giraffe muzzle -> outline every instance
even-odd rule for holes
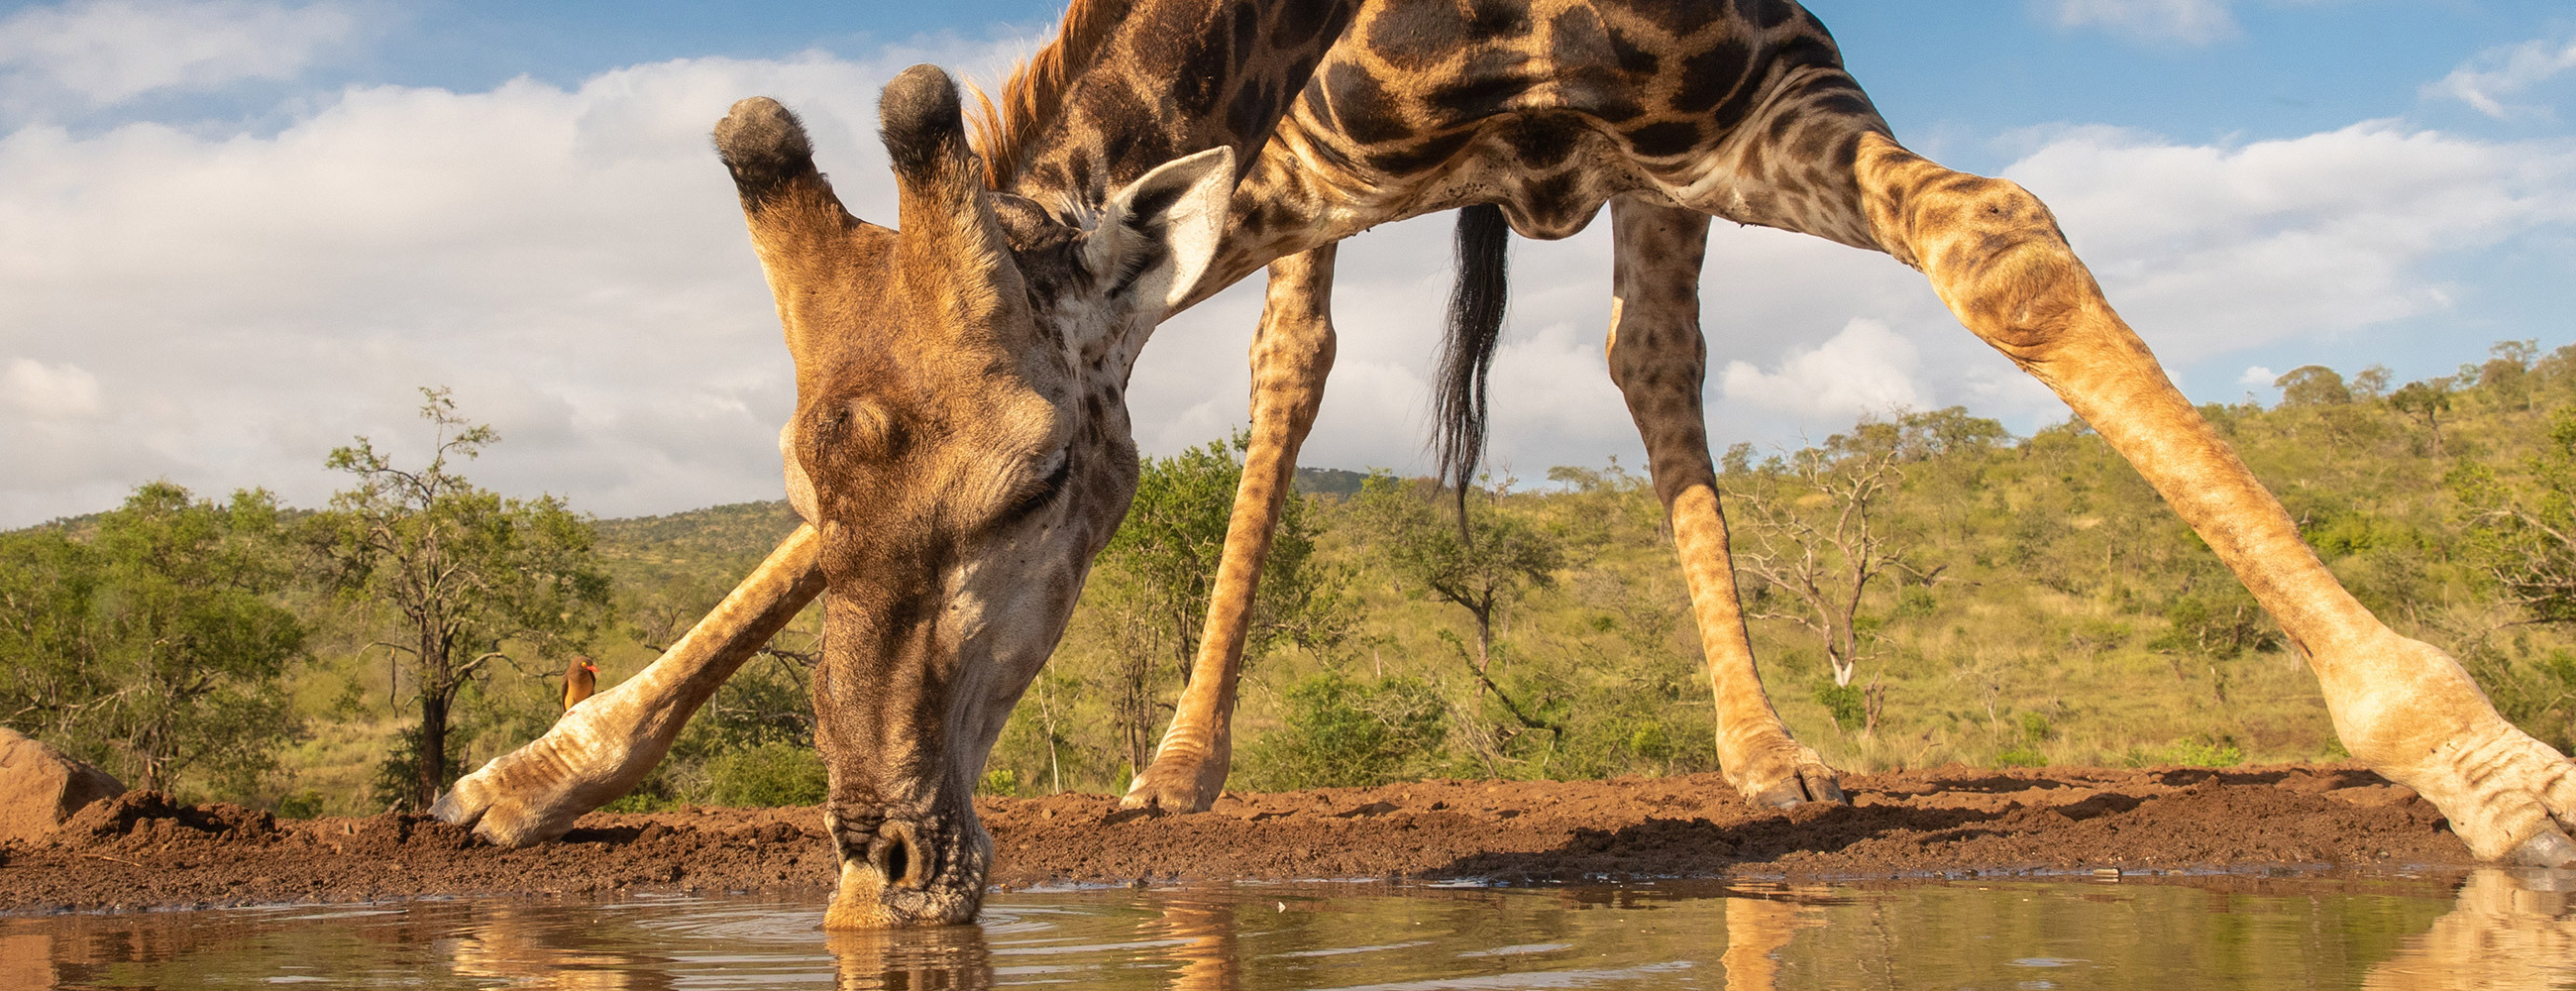
[[[977,913],[991,857],[990,839],[969,811],[962,816],[945,814],[875,819],[872,828],[865,826],[866,816],[834,816],[835,844],[842,860],[839,886],[825,916],[826,930],[871,930],[970,923]]]

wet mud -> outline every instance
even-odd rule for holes
[[[1944,768],[1845,777],[1850,806],[1763,810],[1746,805],[1715,775],[1577,782],[1425,781],[1371,788],[1228,795],[1203,815],[1118,810],[1115,797],[1079,794],[978,800],[997,852],[991,882],[1004,887],[1336,878],[1477,879],[1503,883],[1675,877],[1866,878],[2104,870],[2147,872],[2346,868],[2386,870],[2465,867],[2474,861],[2433,806],[2357,766],[2302,765],[2235,769]],[[607,896],[661,892],[744,892],[828,888],[836,870],[816,809],[689,808],[652,814],[591,814],[560,841],[520,850],[497,849],[448,824],[406,814],[290,821],[231,805],[186,806],[144,792],[89,806],[48,840],[0,845],[0,914],[455,896]]]

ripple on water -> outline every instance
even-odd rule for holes
[[[0,988],[197,988],[253,985],[535,989],[829,987],[846,989],[1055,985],[1200,991],[1614,988],[2132,988],[2148,991],[2237,986],[2543,987],[2576,985],[2576,911],[2562,887],[2576,887],[2576,873],[2488,871],[2452,879],[2204,877],[2165,881],[1943,882],[1742,886],[1682,883],[1521,888],[1280,885],[996,892],[980,925],[864,935],[819,932],[819,899],[664,897],[601,903],[499,899],[0,920]]]

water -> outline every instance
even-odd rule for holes
[[[1725,886],[1677,883],[1514,889],[1328,884],[1035,891],[995,894],[980,925],[877,935],[819,933],[820,900],[670,897],[596,903],[537,900],[465,900],[0,920],[0,989],[334,987],[595,989],[762,988],[919,989],[1050,985],[1079,988],[1271,989],[1882,988],[1913,989],[2190,988],[2576,989],[2576,872],[2492,871],[2442,879],[2217,877]]]

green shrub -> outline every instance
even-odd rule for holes
[[[1426,684],[1411,678],[1388,678],[1370,685],[1327,670],[1302,680],[1287,692],[1287,726],[1262,736],[1248,748],[1244,759],[1247,783],[1263,790],[1376,785],[1406,777],[1446,739],[1445,706]]]
[[[827,785],[826,770],[820,758],[811,748],[785,743],[770,743],[726,752],[708,761],[708,802],[716,805],[746,807],[809,805],[823,801]]]
[[[1819,682],[1813,698],[1827,709],[1837,726],[1848,731],[1864,726],[1866,722],[1866,694],[1860,686],[1835,684],[1830,678]]]
[[[2195,767],[2232,767],[2243,763],[2246,755],[2231,741],[2224,738],[2197,737],[2177,741],[2163,755],[2166,763]]]
[[[278,802],[275,814],[279,819],[311,819],[321,816],[324,805],[324,796],[318,791],[309,789],[304,791],[282,797]]]

